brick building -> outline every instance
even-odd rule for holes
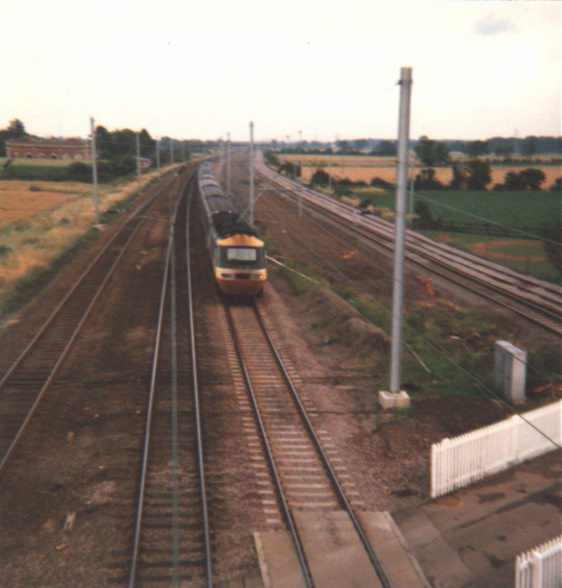
[[[7,157],[11,159],[22,158],[47,159],[56,159],[87,160],[91,160],[91,147],[89,142],[78,138],[71,138],[67,139],[57,138],[50,138],[46,139],[26,136],[6,141],[6,145]]]

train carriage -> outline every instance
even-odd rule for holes
[[[215,279],[221,292],[227,295],[252,296],[261,295],[267,278],[266,259],[264,244],[253,227],[242,219],[231,198],[225,194],[211,171],[209,163],[204,163],[199,167],[198,178],[199,194],[201,199],[203,223],[205,228],[207,244]]]

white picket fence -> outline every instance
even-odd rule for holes
[[[522,415],[540,431],[538,431],[517,414],[500,422],[451,439],[446,438],[439,443],[431,445],[431,498],[437,497],[531,458],[558,448],[549,438],[562,446],[562,400],[528,412]]]
[[[561,536],[516,557],[515,574],[515,588],[562,588],[562,534]]]

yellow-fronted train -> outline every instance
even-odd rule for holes
[[[231,197],[225,194],[212,172],[210,162],[204,162],[198,169],[198,185],[202,206],[202,214],[208,249],[216,282],[223,294],[237,296],[261,296],[267,277],[265,245],[253,227],[243,220]]]

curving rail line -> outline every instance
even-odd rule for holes
[[[336,506],[347,513],[366,552],[381,586],[390,588],[391,584],[385,571],[362,526],[330,460],[308,415],[304,404],[286,366],[269,333],[258,306],[238,306],[225,302],[225,310],[231,335],[242,371],[269,466],[285,519],[296,551],[305,585],[312,588],[315,584],[306,556],[305,550],[292,514],[292,508],[324,509]],[[308,454],[296,456],[287,455],[283,447],[282,434],[289,427],[301,446],[307,445]],[[314,472],[315,486],[328,489],[331,494],[309,495],[303,500],[300,488],[302,479]],[[296,474],[298,483],[292,481]],[[281,404],[284,412],[278,412]]]
[[[55,377],[114,272],[137,233],[148,217],[144,214],[161,194],[172,187],[177,180],[174,176],[145,203],[130,214],[120,229],[114,234],[80,276],[73,286],[41,326],[33,338],[7,369],[0,381],[0,471],[1,475],[38,406]]]
[[[416,232],[408,230],[406,259],[424,269],[520,315],[551,332],[562,336],[562,289],[558,286],[520,273],[490,261],[441,243],[436,242]],[[309,212],[330,221],[355,238],[360,237],[366,241],[389,252],[393,251],[394,225],[381,219],[362,216],[352,207],[313,191],[262,166],[259,175],[279,188],[281,195],[291,200],[302,197]]]

